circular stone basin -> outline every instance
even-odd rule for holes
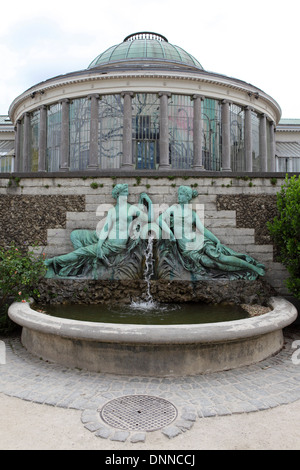
[[[197,324],[163,325],[149,325],[90,322],[58,318],[33,310],[28,303],[12,303],[8,312],[10,318],[16,323],[22,326],[22,343],[27,350],[37,356],[70,367],[76,367],[94,372],[160,377],[192,375],[231,369],[256,363],[280,351],[283,345],[283,329],[297,319],[297,310],[290,302],[280,297],[270,298],[271,311],[260,316],[225,322]]]

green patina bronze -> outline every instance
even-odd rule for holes
[[[259,275],[264,276],[264,266],[248,255],[238,253],[227,247],[221,244],[220,240],[204,226],[196,211],[192,210],[190,203],[191,199],[199,194],[194,190],[187,186],[180,186],[178,190],[178,203],[171,206],[159,217],[158,222],[162,230],[170,235],[171,244],[162,243],[161,252],[165,252],[165,257],[169,258],[168,263],[171,268],[172,276],[182,278],[183,274],[182,269],[176,274],[176,269],[181,266],[186,271],[190,273],[192,279],[224,278],[239,279],[256,279]],[[171,261],[175,259],[176,263]]]
[[[75,250],[70,253],[45,260],[48,269],[46,277],[80,277],[98,279],[138,279],[143,278],[145,251],[150,233],[153,241],[154,278],[161,279],[205,280],[215,278],[238,279],[254,279],[264,275],[264,266],[248,255],[238,253],[223,245],[215,235],[205,228],[196,211],[192,209],[190,202],[193,197],[197,196],[197,192],[186,186],[180,186],[178,192],[178,202],[165,210],[156,219],[152,202],[148,195],[143,192],[140,196],[138,205],[132,205],[127,202],[128,192],[128,184],[119,184],[114,187],[112,195],[117,201],[115,206],[109,209],[101,229],[91,230],[74,230],[71,234],[71,241]]]
[[[49,259],[45,261],[48,268],[46,277],[51,278],[58,276],[61,277],[85,277],[97,279],[100,278],[123,278],[139,277],[138,261],[140,257],[138,255],[138,237],[128,237],[129,227],[134,232],[133,222],[138,217],[148,223],[148,216],[138,207],[127,203],[128,189],[128,184],[118,184],[113,188],[112,195],[117,201],[115,206],[109,210],[103,226],[101,230],[74,230],[71,234],[71,239],[74,249],[71,253],[66,254]]]

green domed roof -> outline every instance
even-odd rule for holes
[[[136,33],[126,37],[123,42],[111,47],[96,57],[91,63],[88,68],[98,67],[119,62],[124,62],[149,59],[148,60],[156,60],[168,63],[178,63],[182,65],[195,67],[202,70],[204,69],[199,62],[191,55],[181,48],[177,46],[170,44],[164,36],[148,32],[143,32],[141,33]]]

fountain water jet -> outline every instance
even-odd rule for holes
[[[150,234],[148,238],[147,246],[145,252],[145,261],[144,278],[146,282],[146,299],[138,301],[131,301],[131,308],[145,310],[151,310],[158,307],[157,302],[154,302],[153,298],[151,294],[151,279],[154,273],[153,247],[154,236]]]
[[[153,263],[154,263],[153,256],[153,242],[154,238],[151,234],[148,238],[148,242],[147,247],[145,253],[145,270],[144,275],[147,285],[147,293],[146,302],[150,302],[150,304],[153,304],[153,299],[150,290],[150,286],[151,286],[150,282],[154,272]]]

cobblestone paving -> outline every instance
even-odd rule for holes
[[[148,395],[163,398],[173,404],[178,412],[177,418],[168,426],[160,430],[166,437],[171,438],[190,429],[196,420],[204,417],[229,415],[235,413],[246,413],[269,409],[281,405],[291,403],[300,399],[300,364],[291,358],[298,359],[294,341],[300,339],[300,327],[290,327],[285,330],[285,347],[276,355],[257,364],[233,370],[202,375],[173,378],[157,378],[120,376],[90,372],[68,368],[36,358],[26,351],[21,344],[19,337],[1,338],[6,344],[6,364],[0,365],[0,392],[10,396],[33,402],[71,409],[82,410],[81,421],[85,427],[99,437],[119,441],[141,442],[146,439],[147,432],[124,431],[109,426],[100,418],[100,409],[112,399],[129,395]]]

